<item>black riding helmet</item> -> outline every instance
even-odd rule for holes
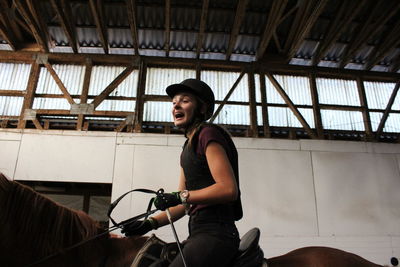
[[[215,100],[214,94],[210,87],[204,82],[197,79],[187,79],[178,84],[173,84],[167,87],[166,90],[167,94],[172,98],[177,94],[183,92],[189,92],[193,94],[206,104],[207,108],[205,116],[205,120],[209,120],[214,112]]]

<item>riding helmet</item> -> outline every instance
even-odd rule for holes
[[[208,120],[212,115],[214,111],[215,101],[214,93],[208,85],[204,82],[200,80],[196,79],[187,79],[178,84],[173,84],[167,87],[166,90],[167,94],[172,98],[177,94],[181,92],[188,92],[192,93],[207,105],[207,108],[205,116],[205,120]]]

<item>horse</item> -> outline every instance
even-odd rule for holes
[[[130,266],[136,255],[146,241],[147,237],[117,238],[111,235],[83,211],[73,210],[58,204],[28,187],[17,182],[8,180],[4,175],[0,173],[0,265],[9,267],[34,266],[46,267],[55,266],[84,266],[93,267]],[[81,245],[75,247],[76,243]]]
[[[101,227],[97,222],[84,212],[67,208],[36,192],[32,189],[15,181],[10,180],[0,173],[0,266],[15,267],[25,266],[30,267],[48,267],[52,266],[69,267],[75,266],[96,267],[107,267],[111,266],[126,267],[130,266],[150,238],[145,236],[117,237]],[[384,267],[368,261],[354,254],[333,248],[323,247],[306,247],[295,250],[283,255],[263,260],[269,267]]]

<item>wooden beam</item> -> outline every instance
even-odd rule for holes
[[[17,9],[27,24],[41,50],[44,52],[49,52],[48,45],[48,43],[46,39],[43,35],[45,31],[41,28],[41,25],[37,22],[38,16],[35,17],[30,10],[30,8],[33,8],[33,10],[36,10],[30,1],[16,0],[14,2],[14,3]]]
[[[268,105],[266,99],[267,99],[266,90],[266,86],[265,73],[261,72],[263,73],[260,73],[260,87],[261,99],[262,111],[263,125],[264,137],[270,138],[271,136],[271,131],[269,123],[268,112]]]
[[[3,38],[9,45],[13,51],[16,51],[18,46],[17,43],[17,39],[15,34],[14,33],[16,30],[15,24],[12,24],[11,20],[12,21],[13,21],[9,15],[9,10],[10,10],[6,1],[1,0],[3,1],[0,1],[0,34]]]
[[[371,141],[373,137],[372,135],[372,131],[371,120],[370,118],[368,104],[366,96],[364,84],[362,79],[361,78],[357,78],[357,85],[359,96],[360,102],[362,109],[362,113],[366,135],[365,141]]]
[[[51,5],[56,13],[62,28],[65,34],[74,53],[78,53],[77,41],[75,36],[74,28],[70,25],[73,25],[74,21],[71,21],[72,17],[68,17],[67,14],[68,12],[66,6],[70,3],[66,3],[65,0],[61,1],[57,0],[50,0]]]
[[[262,58],[270,42],[270,41],[274,34],[278,25],[279,25],[282,16],[288,2],[288,0],[283,0],[279,1],[273,1],[271,9],[269,13],[267,22],[263,33],[256,53],[256,59],[258,60]]]
[[[375,5],[369,10],[370,12],[365,22],[361,22],[355,33],[350,43],[346,47],[343,52],[340,62],[339,67],[343,68],[351,61],[353,54],[363,47],[371,37],[375,35],[380,32],[389,19],[397,13],[400,8],[400,5],[397,3],[388,2],[384,1],[374,1]]]
[[[17,41],[22,41],[23,37],[20,28],[19,28],[16,20],[17,18],[15,14],[15,12],[14,1],[11,6],[11,8],[8,2],[4,0],[0,0],[0,13],[2,13],[4,18],[3,22],[6,29],[10,32],[11,32]]]
[[[366,64],[366,69],[370,70],[371,69],[377,64],[387,55],[392,51],[395,50],[400,43],[400,22],[398,22],[398,23],[392,26],[391,27],[390,31],[386,34],[385,33],[385,37],[378,46],[375,47],[368,57],[369,58]]]
[[[139,49],[138,34],[137,25],[136,20],[137,22],[136,15],[136,5],[135,0],[125,0],[127,8],[127,12],[129,24],[131,32],[132,39],[133,45],[135,51],[135,55],[139,55]]]
[[[129,76],[134,69],[134,66],[129,66],[123,71],[109,84],[93,101],[94,108],[98,107],[118,86],[120,84],[125,80],[125,78]]]
[[[294,26],[297,27],[296,31],[287,51],[287,61],[290,61],[294,56],[303,42],[305,37],[309,32],[314,25],[315,22],[324,9],[329,0],[311,0],[309,1],[304,1],[305,9],[302,15],[305,16],[301,20],[301,24]]]
[[[92,15],[96,25],[97,31],[99,35],[100,41],[102,44],[105,54],[109,54],[109,50],[108,37],[105,22],[104,24],[102,13],[103,13],[101,9],[102,9],[103,5],[104,4],[102,0],[89,0],[89,4]]]
[[[384,113],[375,134],[375,139],[379,141],[379,137],[383,130],[387,119],[388,117],[394,102],[398,93],[400,85],[400,80],[396,85],[391,95]]]
[[[166,57],[169,57],[170,47],[170,30],[171,18],[170,20],[171,14],[171,0],[165,0],[165,37],[164,48],[166,52]]]
[[[80,103],[82,104],[86,104],[87,102],[91,76],[93,65],[91,60],[89,59],[88,59],[85,65],[85,71],[83,83],[82,93],[80,99]],[[77,126],[77,130],[82,130],[84,120],[84,116],[83,114],[79,114],[78,116],[77,123],[76,128]]]
[[[134,132],[142,132],[143,117],[144,111],[144,102],[145,89],[147,73],[147,65],[146,61],[142,60],[140,63],[138,81],[137,92],[135,109],[134,124]]]
[[[322,120],[321,116],[319,100],[318,96],[318,92],[316,82],[316,75],[313,73],[309,74],[310,90],[312,101],[313,109],[314,121],[315,127],[317,131],[317,136],[319,139],[323,139],[324,135],[323,130]]]
[[[310,127],[307,122],[298,110],[294,104],[284,90],[277,80],[273,77],[273,75],[267,72],[266,74],[269,79],[274,86],[285,102],[299,121],[300,122],[307,133],[312,139],[316,139],[317,137],[314,133]]]
[[[313,65],[317,65],[329,50],[333,46],[340,36],[349,26],[357,14],[361,11],[364,6],[361,0],[356,0],[352,1],[345,1],[341,2],[339,9],[334,18],[330,23],[326,36],[320,41],[316,51],[312,59]]]
[[[50,74],[53,78],[63,94],[65,99],[70,103],[68,104],[75,104],[75,102],[69,93],[67,89],[55,71],[52,66],[52,65],[47,62],[48,63],[44,63],[44,65],[49,72]]]
[[[21,97],[25,96],[26,92],[21,90],[6,90],[0,89],[0,96],[14,96]]]
[[[205,34],[206,25],[208,14],[209,0],[203,0],[201,15],[199,31],[197,38],[196,58],[199,59],[200,57],[201,50]]]
[[[256,103],[255,86],[255,82],[254,71],[252,68],[248,73],[248,80],[249,100],[249,107],[250,113],[249,111],[250,121],[250,136],[254,137],[258,137],[258,131],[257,110]]]
[[[31,108],[33,104],[35,91],[36,91],[37,84],[39,77],[40,71],[40,67],[38,63],[34,62],[31,66],[29,77],[23,104],[21,110],[18,122],[18,128],[21,129],[25,128],[26,124],[26,122],[24,118],[25,112],[26,110]]]
[[[240,28],[242,24],[248,2],[248,0],[239,0],[237,4],[237,5],[234,22],[232,28],[230,38],[226,52],[226,60],[229,60],[232,54],[237,38],[239,34]]]
[[[243,76],[247,73],[243,70],[235,82],[232,87],[228,92],[221,104],[219,105],[217,109],[212,116],[209,121],[212,123],[219,114],[223,107],[228,101],[230,97],[240,82],[243,77]]]

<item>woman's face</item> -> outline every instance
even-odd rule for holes
[[[176,94],[172,100],[173,107],[172,108],[172,113],[174,121],[174,125],[181,128],[185,128],[190,125],[190,124],[193,120],[194,115],[198,104],[198,102],[196,98],[193,94],[184,92]]]

